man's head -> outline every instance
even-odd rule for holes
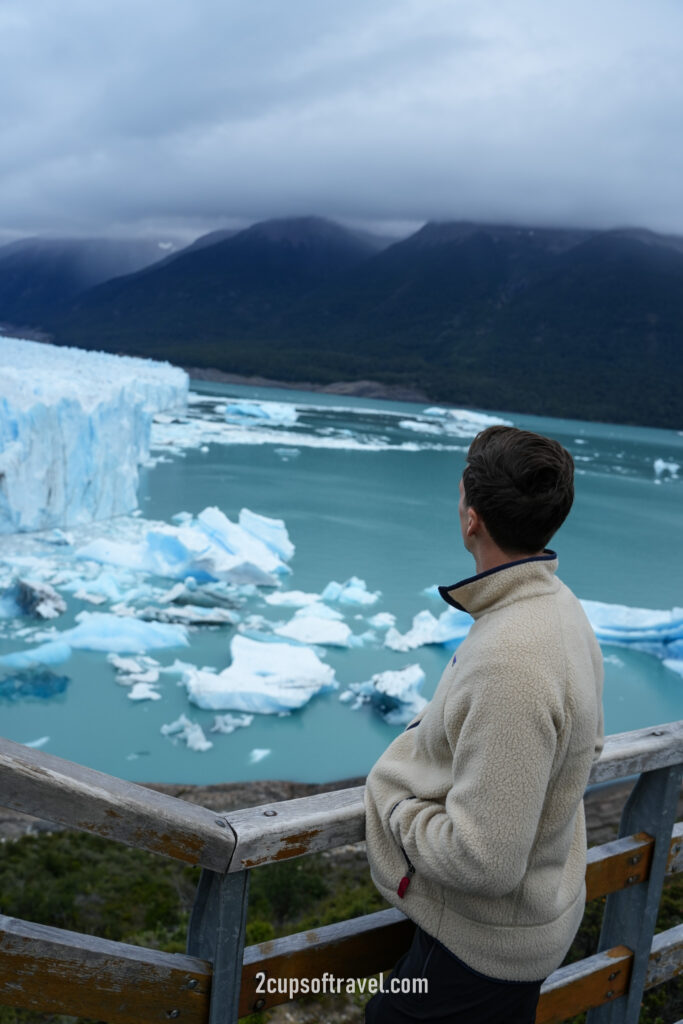
[[[534,433],[507,426],[492,426],[479,433],[470,446],[462,479],[464,492],[460,512],[465,544],[469,547],[467,536],[467,509],[473,509],[484,524],[493,542],[507,555],[527,555],[542,551],[568,515],[573,501],[574,464],[571,455],[556,441]]]

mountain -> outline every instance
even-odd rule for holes
[[[116,345],[122,350],[133,351],[141,338],[145,349],[157,351],[169,342],[179,344],[216,341],[235,335],[243,340],[268,336],[272,319],[281,319],[289,307],[301,297],[360,262],[376,250],[370,242],[351,231],[318,217],[266,220],[214,244],[192,246],[157,267],[107,282],[81,296],[57,325],[58,337],[74,341],[97,337],[97,344]],[[99,324],[94,336],[91,325]]]
[[[134,272],[168,255],[168,244],[136,239],[119,240],[103,239],[50,239],[37,237],[24,239],[0,247],[0,321],[21,325],[40,326],[79,293],[115,276]]]
[[[420,388],[434,400],[497,409],[681,428],[678,385],[683,369],[683,241],[631,228],[604,232],[464,223],[430,223],[410,237],[380,250],[341,226],[315,218],[267,221],[201,248],[191,247],[171,260],[85,292],[50,325],[59,342],[165,357],[177,363],[288,380],[332,381],[370,379]]]

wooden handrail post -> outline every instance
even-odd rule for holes
[[[649,875],[644,882],[608,895],[599,942],[599,952],[620,944],[630,947],[634,955],[629,987],[625,995],[589,1011],[586,1024],[638,1024],[649,957],[670,847],[671,837],[683,775],[683,763],[642,773],[625,805],[620,824],[620,837],[646,831],[655,841]]]
[[[236,1024],[238,1013],[246,927],[248,901],[249,871],[221,874],[203,868],[189,922],[187,946],[187,954],[212,962],[213,966],[210,999],[209,1024]]]

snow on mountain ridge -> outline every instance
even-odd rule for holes
[[[186,407],[189,379],[185,372],[166,363],[61,347],[16,338],[0,337],[0,534],[75,525],[128,512],[137,508],[138,466],[149,457],[151,423],[156,412]]]

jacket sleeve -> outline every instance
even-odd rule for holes
[[[494,656],[478,667],[477,679],[463,681],[470,696],[466,705],[445,706],[445,731],[453,753],[452,782],[444,803],[428,800],[404,800],[390,817],[390,829],[417,871],[433,880],[473,894],[499,897],[515,889],[525,874],[547,792],[563,718],[563,705],[549,688],[541,666],[530,663],[523,679],[510,673],[510,666]]]

